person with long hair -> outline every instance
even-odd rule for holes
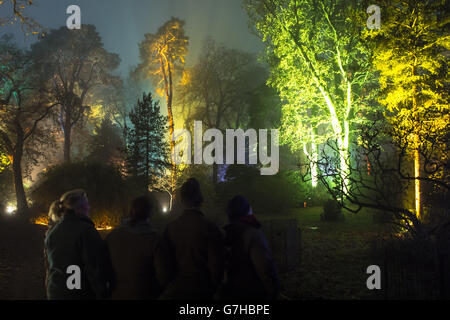
[[[107,297],[108,292],[107,288],[108,258],[106,245],[89,217],[90,206],[85,191],[77,189],[65,193],[57,200],[52,203],[48,214],[50,219],[49,229],[46,234],[44,245],[47,265],[47,273],[46,280],[47,298],[51,300],[82,299],[103,299]]]
[[[105,238],[108,246],[112,264],[111,299],[131,299],[135,300],[146,299],[155,299],[159,296],[171,277],[172,273],[168,253],[164,242],[158,232],[153,229],[150,224],[150,219],[153,214],[158,208],[156,200],[151,196],[141,196],[134,199],[132,203],[129,217],[123,221],[122,225],[114,230]]]

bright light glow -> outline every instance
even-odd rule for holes
[[[167,212],[167,207],[163,207],[162,210],[164,213]]]
[[[100,231],[107,230],[111,230],[112,228],[112,226],[107,226],[103,227],[96,227],[96,230]]]
[[[6,213],[11,215],[15,213],[16,209],[17,209],[16,206],[12,205],[13,204],[8,204],[6,208]]]
[[[47,226],[49,222],[49,218],[48,215],[42,214],[42,215],[36,218],[31,220],[32,223],[39,225]]]

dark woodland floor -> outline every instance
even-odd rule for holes
[[[45,299],[45,290],[44,286],[45,278],[45,273],[43,253],[43,242],[46,226],[34,225],[18,221],[6,221],[2,220],[0,226],[0,299]]]
[[[372,299],[378,297],[366,288],[367,275],[365,271],[368,265],[372,264],[370,253],[370,243],[386,233],[386,228],[372,223],[371,216],[362,213],[359,215],[347,214],[344,222],[332,223],[320,222],[320,216],[321,208],[298,209],[294,210],[289,215],[275,218],[279,219],[296,219],[301,230],[301,262],[294,270],[280,275],[282,283],[282,299]],[[45,299],[45,290],[44,286],[45,276],[43,250],[43,241],[46,227],[12,219],[0,219],[0,300],[23,299]],[[263,224],[267,223],[266,219],[273,220],[273,217],[261,217]]]

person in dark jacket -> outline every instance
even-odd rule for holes
[[[209,221],[199,209],[203,201],[203,199],[198,181],[193,178],[189,178],[182,186],[179,191],[180,199],[185,209],[180,217],[168,224],[164,235],[166,239],[175,264],[175,278],[169,285],[161,299],[173,299],[177,300],[184,299],[208,299],[212,298],[223,278],[224,262],[224,255],[223,236],[219,228],[213,223]]]
[[[226,270],[226,279],[221,298],[228,299],[262,299],[271,300],[276,299],[279,293],[279,282],[272,256],[265,237],[261,229],[261,225],[252,213],[252,209],[246,199],[241,196],[236,196],[228,202],[227,213],[230,223],[224,227],[226,232],[225,243],[228,250],[228,258]]]
[[[157,210],[157,204],[156,200],[149,196],[140,196],[133,200],[129,218],[118,228],[113,230],[106,238],[112,263],[112,268],[111,299],[156,299],[160,294],[170,279],[172,275],[167,248],[161,237],[155,230],[151,228],[149,221],[153,212]]]
[[[53,203],[50,208],[49,215],[51,221],[50,228],[46,235],[44,244],[47,261],[47,273],[46,282],[48,299],[102,299],[107,297],[107,278],[106,273],[108,260],[106,245],[95,228],[94,224],[88,217],[90,208],[86,194],[83,190],[74,190],[64,194],[61,198]]]

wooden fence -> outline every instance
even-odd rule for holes
[[[377,260],[381,268],[382,276],[382,291],[385,299],[393,300],[402,299],[424,299],[428,300],[443,299],[450,299],[450,248],[448,240],[441,241],[431,240],[426,241],[393,239],[388,241],[377,241],[374,245],[374,251]]]

